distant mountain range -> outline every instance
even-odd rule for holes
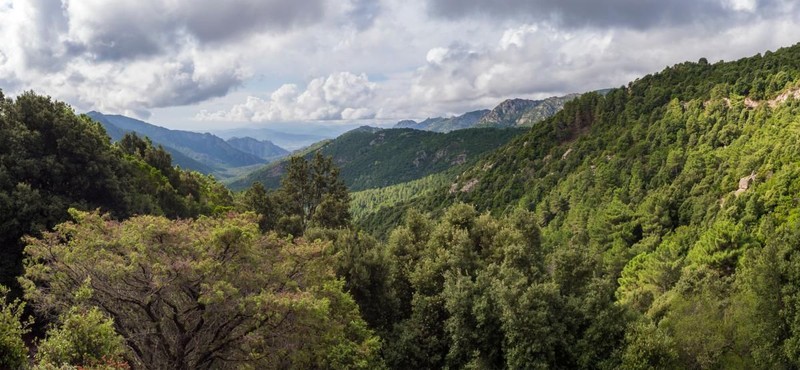
[[[400,121],[393,128],[409,128],[413,129],[446,133],[457,130],[475,127],[485,115],[489,113],[489,110],[479,110],[466,113],[462,115],[446,118],[442,117],[430,118],[420,122],[409,120]]]
[[[289,152],[266,140],[259,140],[247,137],[231,139],[227,141],[213,134],[168,129],[139,120],[120,115],[108,115],[93,111],[86,114],[91,118],[101,123],[105,128],[111,139],[115,141],[121,139],[127,132],[132,132],[148,137],[156,144],[163,146],[172,156],[175,164],[185,168],[208,174],[213,174],[226,178],[226,173],[232,169],[264,164],[271,160],[286,156]]]
[[[482,155],[499,147],[526,130],[507,128],[502,129],[492,128],[468,129],[458,130],[447,133],[441,133],[411,129],[383,129],[365,126],[346,133],[335,139],[319,143],[307,149],[293,154],[310,158],[318,151],[327,156],[332,156],[334,161],[341,169],[341,177],[350,190],[354,191],[391,185],[412,180],[474,162]],[[232,182],[229,186],[235,190],[245,189],[257,181],[269,188],[277,188],[287,166],[287,160],[283,159],[269,164],[238,180]]]
[[[408,120],[398,122],[393,130],[365,126],[356,128],[342,134],[345,129],[354,128],[352,124],[327,125],[311,131],[306,127],[291,126],[292,133],[257,127],[222,130],[215,134],[173,130],[128,117],[91,112],[86,115],[102,123],[112,140],[118,140],[130,131],[147,137],[170,152],[176,165],[208,174],[212,174],[228,182],[233,189],[243,189],[258,180],[268,187],[277,187],[285,167],[285,161],[276,161],[290,154],[288,150],[297,150],[291,154],[310,157],[316,151],[332,156],[341,169],[346,184],[353,190],[381,187],[416,179],[461,165],[505,143],[523,130],[496,130],[532,126],[536,123],[552,116],[564,107],[565,103],[576,98],[579,93],[541,100],[509,99],[494,108],[469,112],[459,116],[430,118],[419,122]]]
[[[565,103],[578,97],[581,94],[571,94],[560,97],[553,97],[542,100],[510,99],[503,102],[491,110],[481,110],[469,112],[459,116],[430,118],[420,122],[405,120],[397,123],[393,128],[410,128],[420,130],[439,132],[445,132],[476,127],[529,127],[553,115],[563,108]]]
[[[262,159],[269,161],[283,157],[289,154],[289,151],[276,145],[268,140],[260,140],[250,137],[234,137],[226,140],[226,142],[238,150],[255,155]]]
[[[295,127],[284,127],[276,126],[275,128],[253,127],[237,128],[213,131],[214,134],[225,139],[229,139],[239,137],[249,137],[261,140],[267,140],[282,148],[289,150],[298,150],[324,140],[334,138],[359,126],[350,124],[327,127],[317,124],[297,123]],[[310,127],[303,127],[300,125],[307,125]]]

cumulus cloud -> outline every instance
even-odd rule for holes
[[[325,9],[323,0],[282,1],[278,0],[176,0],[167,2],[159,0],[0,0],[0,61],[0,87],[8,91],[33,89],[73,103],[84,109],[103,109],[139,112],[139,116],[148,116],[147,109],[191,104],[226,95],[251,74],[243,64],[240,52],[251,36],[268,33],[280,33],[321,21]]]
[[[357,75],[349,72],[339,72],[332,75],[311,80],[302,92],[295,84],[285,84],[275,91],[267,99],[251,96],[247,97],[245,102],[234,106],[229,110],[213,112],[203,111],[198,114],[196,118],[200,120],[217,121],[261,122],[276,121],[321,120],[349,120],[373,118],[375,114],[374,102],[376,85],[369,81],[368,77],[364,74]]]
[[[492,107],[504,99],[514,97],[537,98],[616,86],[681,61],[706,57],[711,61],[740,58],[795,43],[800,19],[800,5],[790,0],[294,0],[0,0],[0,88],[9,96],[31,89],[71,103],[79,110],[92,109],[147,117],[152,113],[155,122],[181,122],[184,128],[215,125],[223,121],[252,122],[278,121],[424,118]]]
[[[611,65],[620,70],[625,70],[624,59],[608,60],[617,56],[609,53],[609,48],[614,38],[613,32],[562,33],[553,28],[533,25],[526,25],[506,30],[495,46],[483,48],[464,44],[454,44],[448,47],[433,48],[428,52],[426,65],[418,70],[411,93],[418,101],[434,101],[459,105],[497,99],[501,97],[536,93],[547,95],[561,94],[568,91],[581,91],[588,85],[609,86],[620,75],[598,74],[588,79],[584,78],[591,71],[600,72]]]
[[[592,27],[606,28],[611,27],[623,27],[643,30],[652,28],[677,26],[701,22],[708,26],[744,19],[757,19],[758,15],[783,13],[793,10],[796,6],[792,0],[605,0],[497,0],[493,1],[477,0],[429,0],[428,5],[429,12],[435,16],[446,18],[460,18],[479,14],[503,18],[511,18],[531,22],[546,22],[569,28]]]
[[[791,15],[756,22],[736,24],[710,32],[699,32],[695,27],[668,28],[646,31],[612,28],[602,30],[592,29],[568,30],[544,23],[522,25],[506,29],[494,44],[482,45],[455,43],[448,46],[432,48],[427,53],[426,64],[417,70],[413,77],[408,98],[427,109],[427,114],[457,113],[475,109],[491,107],[503,99],[515,97],[538,98],[619,86],[646,74],[655,72],[675,63],[707,57],[712,61],[735,59],[764,51],[764,47],[787,46],[795,42],[797,22]],[[745,2],[735,6],[748,7]]]

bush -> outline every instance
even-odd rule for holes
[[[22,338],[22,336],[30,331],[29,327],[32,323],[32,319],[22,320],[25,304],[18,299],[9,302],[7,297],[8,289],[0,284],[0,368],[5,369],[21,369],[26,367],[28,363],[28,350]]]
[[[59,327],[49,330],[46,339],[39,344],[36,360],[42,366],[51,365],[58,366],[71,365],[99,367],[105,365],[118,364],[121,360],[124,349],[123,338],[114,330],[113,321],[96,308],[89,309],[73,307],[61,318]]]

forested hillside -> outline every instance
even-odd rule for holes
[[[603,94],[586,94],[565,106],[564,110],[474,165],[454,182],[395,205],[432,211],[455,230],[440,248],[433,247],[440,239],[413,219],[388,234],[389,245],[406,245],[423,231],[421,260],[408,268],[417,283],[409,321],[437,312],[438,332],[412,337],[429,345],[426,359],[439,359],[435,366],[495,365],[513,367],[523,363],[555,368],[794,368],[800,364],[796,343],[800,337],[800,307],[797,298],[800,163],[800,51],[800,45],[733,62],[709,64],[706,60],[679,64]],[[478,211],[511,218],[500,225],[513,223],[520,209],[528,210],[540,229],[539,244],[510,252],[491,246],[507,237],[481,237],[482,233],[496,228],[462,216],[467,210],[441,212],[442,206],[457,201],[473,203]],[[386,210],[360,222],[378,230],[391,230],[391,218]],[[421,275],[438,270],[438,285],[425,285]],[[485,311],[504,302],[517,302],[510,307]],[[534,270],[503,272],[504,266]],[[501,328],[491,334],[475,328]],[[476,243],[463,251],[461,242]]]
[[[503,145],[513,137],[525,131],[518,129],[474,129],[454,131],[446,134],[409,129],[378,129],[366,127],[350,131],[331,141],[321,144],[318,149],[308,150],[301,154],[309,160],[317,151],[326,156],[332,156],[336,165],[340,167],[342,179],[351,191],[387,186],[412,180],[472,162],[482,155]],[[282,160],[268,165],[231,184],[231,188],[236,190],[245,188],[258,181],[268,188],[277,188],[281,177],[285,174],[288,160]]]
[[[112,140],[117,141],[126,133],[132,132],[147,137],[157,144],[161,145],[175,157],[176,163],[184,167],[208,174],[225,175],[228,169],[262,164],[267,162],[263,155],[263,142],[255,152],[236,147],[231,143],[209,133],[200,133],[176,130],[172,130],[120,115],[108,115],[97,112],[88,112],[88,116],[102,124],[106,129]],[[267,158],[275,158],[287,153],[273,145],[268,148],[268,153],[275,153]]]
[[[29,92],[9,100],[0,95],[0,297],[0,369],[131,369],[310,368],[374,369],[383,367],[379,339],[362,319],[358,306],[333,268],[339,257],[329,241],[301,237],[307,228],[339,229],[348,225],[348,195],[331,160],[318,156],[310,163],[295,157],[278,196],[270,199],[257,187],[236,196],[211,177],[173,167],[169,152],[134,134],[127,134],[113,145],[102,126],[85,115],[78,116],[68,105]]]
[[[14,277],[20,273],[23,244],[20,239],[23,235],[36,235],[68,219],[67,208],[74,207],[87,210],[98,209],[122,218],[138,214],[153,214],[174,217],[190,217],[217,212],[233,204],[229,191],[213,179],[199,173],[174,169],[170,154],[146,140],[133,135],[124,136],[113,145],[102,126],[88,117],[76,115],[68,105],[28,92],[13,100],[0,96],[0,284],[16,286]]]
[[[290,153],[286,150],[281,148],[267,140],[259,140],[249,137],[233,137],[225,141],[238,150],[255,155],[267,161],[277,159],[285,156]]]

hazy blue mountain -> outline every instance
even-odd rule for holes
[[[447,133],[446,132],[474,127],[481,119],[484,116],[490,112],[489,110],[477,110],[479,111],[468,112],[460,116],[448,117],[443,117],[429,118],[421,122],[417,122],[412,120],[406,120],[398,122],[393,128],[410,128],[420,130],[439,132]]]
[[[140,135],[149,137],[154,143],[164,146],[166,150],[173,154],[177,164],[206,173],[210,173],[227,170],[231,168],[248,166],[265,163],[265,160],[256,155],[239,150],[221,138],[209,133],[200,133],[163,128],[143,121],[120,115],[106,115],[95,111],[87,113],[87,115],[103,124],[112,139],[117,140],[123,136],[125,132],[134,132]]]
[[[238,150],[258,156],[258,157],[268,161],[283,157],[289,154],[290,152],[276,145],[268,140],[260,140],[250,137],[234,137],[226,140],[231,145]]]
[[[290,151],[299,149],[323,140],[333,138],[339,135],[343,132],[333,133],[326,131],[321,131],[317,133],[296,133],[281,131],[276,129],[259,127],[250,127],[248,128],[239,128],[213,131],[213,133],[225,139],[237,137],[250,137],[259,140],[267,140],[282,148],[286,149]]]

